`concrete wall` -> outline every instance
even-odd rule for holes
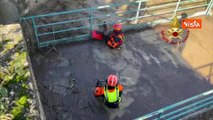
[[[19,17],[24,15],[28,13],[30,11],[37,8],[37,6],[38,6],[43,3],[47,1],[48,0],[41,0],[43,1],[39,0],[0,0],[0,24],[10,24],[18,21]]]
[[[18,12],[18,8],[17,8],[15,3],[7,1],[8,0],[2,0],[4,1],[0,1],[0,24],[7,24],[17,21],[18,17],[19,17]]]
[[[213,83],[213,40],[212,36],[213,32],[213,16],[210,16],[206,17],[200,17],[198,18],[202,18],[203,28],[201,29],[190,29],[190,35],[182,52],[182,56],[188,63],[191,67],[201,75],[207,79],[212,85]]]

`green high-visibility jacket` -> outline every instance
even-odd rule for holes
[[[105,100],[109,103],[120,102],[119,93],[119,88],[116,86],[115,90],[113,92],[109,92],[107,87],[105,85],[104,91],[105,89],[104,94]]]

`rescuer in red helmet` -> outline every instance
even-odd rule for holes
[[[100,81],[98,81],[95,91],[95,96],[98,97],[104,97],[104,101],[107,106],[112,108],[116,108],[118,107],[121,100],[121,95],[123,90],[123,86],[122,85],[118,83],[118,79],[116,75],[111,75],[113,74],[109,75],[107,80],[106,81],[104,85],[100,85]]]
[[[111,47],[112,48],[120,48],[121,44],[122,45],[124,38],[124,33],[122,31],[122,24],[118,23],[116,24],[114,24],[113,27],[113,32],[112,32],[107,40],[107,45]]]

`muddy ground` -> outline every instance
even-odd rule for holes
[[[133,31],[126,34],[126,42],[121,50],[113,50],[109,48],[103,43],[99,41],[92,41],[62,45],[56,46],[57,52],[53,50],[49,52],[45,50],[36,53],[32,57],[33,66],[44,109],[47,119],[65,119],[63,120],[72,119],[123,119],[127,120],[132,119],[174,103],[188,98],[211,89],[212,87],[206,80],[189,68],[181,58],[175,48],[165,43],[159,38],[159,33],[151,28],[149,30]],[[111,73],[118,74],[120,83],[124,85],[124,93],[122,97],[123,99],[119,109],[109,109],[103,106],[93,95],[95,85],[97,80],[104,80]]]
[[[36,53],[31,54],[31,58],[33,67],[45,113],[48,120],[74,120],[109,119],[113,120],[118,119],[127,120],[136,118],[153,111],[180,101],[209,90],[213,88],[212,87],[209,82],[198,74],[182,59],[181,54],[184,44],[178,50],[175,47],[165,43],[160,39],[159,31],[153,28],[141,30],[134,30],[125,34],[126,40],[121,50],[113,50],[106,46],[103,42],[99,41],[89,40],[85,42],[72,43],[56,46],[55,49],[48,48],[37,50]],[[93,94],[97,79],[98,80],[104,80],[111,73],[117,74],[119,77],[119,82],[124,85],[124,90],[122,98],[122,102],[119,109],[111,109],[107,108],[94,97]],[[87,1],[78,1],[71,3],[65,0],[63,1],[55,0],[57,1],[48,1],[46,5],[38,7],[39,9],[32,11],[31,14],[37,14],[68,10],[72,8],[82,8],[86,6],[93,6],[95,2]],[[25,40],[33,40],[31,35],[27,33],[26,25],[24,27]],[[94,5],[103,4],[104,2],[97,0]],[[48,21],[44,19],[41,23]]]

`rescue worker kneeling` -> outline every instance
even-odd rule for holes
[[[118,79],[116,75],[109,75],[107,80],[107,84],[105,81],[105,85],[99,85],[98,82],[95,90],[95,96],[98,97],[104,97],[104,101],[107,106],[111,108],[115,108],[119,107],[119,103],[121,102],[121,95],[123,90],[123,86],[122,85],[118,83]]]
[[[118,23],[119,24],[114,24],[113,27],[113,31],[110,35],[107,40],[107,45],[111,47],[112,48],[118,48],[122,45],[124,38],[124,33],[122,31],[122,25]]]

